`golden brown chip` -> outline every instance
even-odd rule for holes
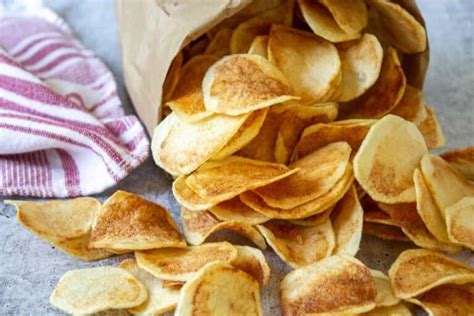
[[[323,5],[315,1],[307,0],[297,0],[304,19],[315,34],[331,42],[341,42],[355,39],[360,36],[359,32],[346,33],[336,21],[329,10]]]
[[[470,146],[464,148],[445,152],[442,154],[440,156],[451,165],[454,169],[458,170],[461,174],[467,178],[467,179],[474,180],[474,146]]]
[[[421,159],[421,169],[429,189],[443,217],[446,218],[446,208],[457,202],[464,197],[469,196],[474,196],[474,184],[471,183],[455,170],[445,161],[441,157],[428,154]]]
[[[208,315],[253,315],[260,316],[263,314],[261,305],[259,284],[252,276],[224,262],[215,262],[208,264],[204,267],[189,281],[183,286],[177,308],[176,309],[175,316]]]
[[[320,213],[311,216],[306,218],[289,220],[287,221],[295,225],[304,226],[315,226],[323,223],[327,220],[328,220],[335,206],[336,205],[332,205],[326,210]]]
[[[375,8],[377,13],[379,14],[384,36],[389,41],[401,51],[407,54],[419,53],[425,51],[427,39],[425,29],[414,17],[398,4],[386,1],[371,1],[370,4]]]
[[[314,226],[300,226],[279,220],[274,220],[257,226],[259,230],[265,238],[268,243],[279,257],[293,268],[303,267],[319,261],[330,256],[335,246],[335,238],[331,223],[329,220],[321,224]]]
[[[166,104],[172,109],[179,119],[189,122],[197,121],[209,116],[213,113],[206,111],[204,104],[202,91],[201,87],[202,81],[209,67],[219,59],[213,55],[197,55],[188,61],[181,70],[182,73],[170,100]]]
[[[189,187],[186,183],[186,176],[181,176],[174,180],[172,187],[172,191],[175,198],[180,204],[190,210],[197,211],[203,211],[212,207],[217,203],[208,202],[203,199]]]
[[[445,209],[446,221],[448,236],[451,241],[462,245],[474,251],[474,197],[464,197],[456,203]]]
[[[343,142],[338,142],[326,146],[291,164],[290,168],[294,169],[299,168],[298,172],[286,178],[258,188],[253,191],[258,195],[271,207],[286,209],[291,209],[320,197],[328,192],[343,176],[348,165],[351,149],[347,143]]]
[[[379,76],[376,82],[361,96],[347,103],[341,105],[340,110],[340,119],[357,118],[370,118],[375,119],[380,118],[394,109],[402,98],[405,90],[406,83],[406,79],[395,49],[388,48],[383,59]]]
[[[400,227],[391,225],[375,223],[365,222],[363,228],[363,232],[370,235],[377,237],[384,240],[405,241],[411,241],[406,235],[401,229]]]
[[[261,36],[256,36],[253,40],[251,45],[248,51],[249,54],[256,54],[266,58],[268,57],[268,42],[269,36],[267,35],[259,35]]]
[[[415,124],[419,124],[427,118],[427,111],[424,102],[423,92],[420,90],[410,85],[407,85],[403,96],[399,102],[396,106],[390,113],[401,117],[407,120],[414,122]]]
[[[419,249],[413,249],[402,252],[392,265],[389,271],[389,275],[393,289],[397,297],[405,299],[417,296],[435,287],[445,284],[461,284],[474,282],[474,269],[466,264],[431,250]]]
[[[234,29],[231,39],[230,44],[230,50],[232,54],[246,53],[250,48],[255,37],[261,35],[266,35],[269,33],[272,22],[271,20],[259,17],[255,17],[246,21],[242,23]]]
[[[445,145],[445,138],[435,112],[432,107],[426,106],[425,105],[427,114],[425,119],[417,124],[417,126],[424,137],[429,149],[434,149],[442,147]]]
[[[372,126],[367,134],[354,158],[354,170],[355,176],[358,182],[370,196],[373,199],[380,202],[390,203],[415,202],[415,191],[413,181],[413,173],[423,155],[427,153],[428,149],[422,135],[414,124],[397,116],[391,115],[387,115]]]
[[[156,277],[160,279],[175,281],[188,281],[204,266],[208,263],[217,261],[221,261],[230,263],[236,259],[238,254],[237,249],[231,244],[227,242],[218,242],[214,243],[208,243],[198,246],[193,246],[185,248],[165,248],[135,252],[136,259],[139,267],[147,271]]]
[[[233,31],[229,28],[222,28],[214,35],[205,50],[203,54],[211,54],[219,58],[224,56],[230,54],[230,42]]]
[[[337,50],[334,45],[312,34],[283,26],[273,25],[270,32],[268,47],[268,58],[273,63],[283,72],[296,94],[309,102],[325,101],[323,98],[328,92],[339,78],[338,77],[341,67],[341,62]]]
[[[378,207],[377,203],[372,200],[366,196],[362,200],[362,205],[364,212],[364,221],[370,223],[375,223],[394,226],[398,226],[389,215]]]
[[[409,308],[403,303],[401,303],[401,302],[397,304],[392,306],[383,306],[377,307],[374,309],[368,312],[362,314],[360,315],[369,316],[411,316],[413,315]]]
[[[196,171],[187,177],[186,184],[194,191],[205,200],[210,202],[217,203],[230,199],[245,191],[254,189],[288,177],[298,172],[298,169],[291,169],[284,165],[280,164],[264,162],[236,156],[232,156],[220,161],[208,162],[202,166]]]
[[[194,123],[188,123],[181,120],[172,112],[156,127],[153,135],[151,148],[154,160],[156,164],[175,177],[190,173],[196,169],[223,148],[244,123],[250,114],[238,116],[214,115]]]
[[[94,222],[91,234],[90,245],[91,248],[104,248],[118,250],[138,250],[151,249],[165,247],[182,247],[187,246],[183,237],[182,237],[176,224],[166,209],[159,205],[144,199],[137,195],[119,190],[110,197],[103,205]]]
[[[359,249],[360,242],[362,237],[363,221],[363,210],[360,204],[354,185],[351,188],[337,204],[331,216],[331,219],[336,240],[336,244],[333,254],[346,254],[355,256]]]
[[[359,32],[367,25],[368,21],[368,15],[367,8],[364,1],[362,0],[344,1],[346,0],[322,0],[321,2],[331,13],[334,19],[343,31],[349,34],[354,34]]]
[[[337,100],[343,102],[347,102],[360,96],[370,88],[377,80],[380,73],[383,57],[383,50],[381,45],[375,36],[370,34],[364,34],[361,38],[339,48],[339,54],[341,59],[342,75],[342,80],[340,89]]]
[[[262,288],[267,282],[270,276],[270,268],[268,265],[264,255],[261,250],[252,247],[246,246],[236,246],[238,251],[238,255],[236,259],[232,262],[232,266],[247,273],[256,279]]]
[[[292,95],[291,89],[287,80],[282,72],[265,58],[261,56],[253,54],[237,54],[227,56],[221,59],[208,70],[203,80],[202,86],[205,106],[208,111],[232,115],[238,115],[246,113],[290,100],[299,98]]]
[[[67,313],[76,315],[91,314],[110,309],[118,309],[131,308],[142,304],[147,298],[147,291],[143,284],[133,277],[130,273],[123,269],[109,266],[104,266],[95,268],[69,271],[62,276],[51,295],[50,300],[51,304],[56,307]]]
[[[144,285],[148,293],[148,298],[140,305],[127,310],[132,314],[137,315],[155,315],[169,312],[175,308],[179,299],[180,289],[175,287],[165,287],[162,280],[155,277],[138,266],[135,259],[125,259],[120,263],[119,267],[126,270],[130,273],[140,282]]]
[[[222,222],[215,218],[211,213],[206,211],[196,212],[190,211],[182,207],[181,212],[181,218],[186,239],[191,245],[201,245],[209,236],[218,231],[227,230],[235,232],[249,239],[261,249],[266,249],[266,244],[264,239],[261,235],[254,227],[244,222],[236,221],[226,221]]]
[[[250,225],[255,225],[264,223],[270,220],[270,218],[266,216],[255,211],[241,201],[239,197],[236,197],[229,200],[220,203],[210,208],[209,211],[217,218],[222,221],[238,221],[246,223]]]
[[[379,271],[375,270],[370,270],[372,276],[374,280],[377,294],[375,299],[376,307],[383,306],[392,306],[398,304],[401,300],[395,296],[392,289],[389,277],[383,273]]]
[[[375,307],[376,290],[374,281],[368,268],[362,263],[356,259],[348,256],[333,256],[320,262],[292,271],[285,276],[281,283],[280,290],[281,307],[283,315],[307,315],[311,314],[315,315],[342,314],[356,314],[371,310]]]
[[[166,78],[163,84],[163,99],[165,102],[169,100],[173,94],[179,80],[180,75],[180,71],[183,63],[183,53],[178,53],[173,60],[168,71]]]

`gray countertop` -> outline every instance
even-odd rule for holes
[[[425,101],[436,109],[447,140],[446,150],[474,144],[474,43],[473,39],[474,1],[468,0],[424,0],[418,2],[427,24],[431,49],[431,61],[425,85]],[[0,203],[0,315],[44,315],[61,314],[49,304],[49,296],[60,276],[69,270],[116,263],[122,258],[116,258],[93,263],[81,262],[64,254],[45,242],[32,235],[17,223],[13,207]],[[120,95],[127,113],[134,113],[124,89],[115,18],[114,5],[113,0],[50,0],[44,2],[65,19],[87,47],[95,51],[105,62],[116,76]],[[171,210],[176,218],[179,208],[170,191],[170,181],[158,167],[149,159],[115,187],[97,196],[100,200],[106,198],[118,188],[136,193],[161,204]],[[386,271],[390,264],[402,250],[414,246],[409,243],[387,243],[368,236],[364,236],[358,257],[373,268]],[[290,270],[270,251],[265,252],[272,266],[272,277],[269,286],[264,290],[263,297],[266,316],[278,314],[278,280]],[[473,265],[474,261],[472,253],[465,251],[461,256]]]

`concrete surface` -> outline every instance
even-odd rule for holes
[[[431,62],[425,86],[426,101],[436,109],[447,139],[449,149],[473,144],[474,132],[474,43],[473,39],[474,1],[468,0],[424,0],[419,3],[427,23],[431,49]],[[117,258],[94,263],[81,262],[60,252],[22,228],[16,221],[14,209],[0,202],[0,315],[52,315],[61,313],[50,305],[48,299],[51,292],[60,276],[68,270],[116,263],[122,258]],[[124,105],[128,113],[134,113],[123,87],[122,72],[116,32],[114,5],[112,0],[101,1],[97,0],[45,0],[46,5],[52,8],[70,24],[84,44],[96,52],[111,69],[116,76]],[[179,209],[170,191],[170,180],[164,176],[163,172],[150,159],[117,186],[97,196],[103,200],[118,188],[140,194],[169,208],[175,216]],[[364,236],[359,257],[371,267],[385,271],[400,251],[413,246],[408,243],[387,243],[374,238]],[[272,266],[272,276],[270,284],[264,291],[265,315],[278,315],[278,280],[290,270],[270,251],[266,251],[267,256]],[[472,253],[464,252],[461,256],[473,263]]]

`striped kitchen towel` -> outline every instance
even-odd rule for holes
[[[73,35],[69,27],[56,15],[48,9],[42,9],[28,15],[0,15],[0,195],[17,195],[47,197],[67,197],[97,193],[117,183],[148,157],[149,143],[143,127],[135,116],[125,116],[117,94],[115,81],[111,73],[92,51],[86,49]]]

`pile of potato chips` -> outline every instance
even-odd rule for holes
[[[183,49],[170,67],[164,87],[163,120],[156,128],[151,142],[154,161],[174,178],[172,191],[181,208],[183,235],[165,208],[130,193],[118,191],[102,205],[94,199],[84,198],[67,201],[33,202],[10,201],[17,206],[20,223],[65,252],[84,260],[96,260],[116,254],[135,252],[135,259],[125,259],[119,266],[70,271],[61,278],[51,297],[52,305],[72,314],[92,313],[112,309],[124,309],[136,315],[157,314],[176,309],[176,315],[262,315],[260,291],[269,279],[270,269],[262,252],[268,245],[285,262],[294,269],[281,280],[280,297],[282,315],[328,314],[411,315],[408,305],[417,304],[432,315],[465,315],[474,313],[474,288],[466,283],[474,282],[474,269],[440,253],[456,253],[464,247],[474,251],[474,147],[433,155],[430,150],[443,147],[445,140],[435,113],[424,101],[420,85],[410,79],[403,62],[427,49],[426,33],[422,24],[398,3],[387,1],[297,0],[288,0],[271,9],[261,7],[258,0],[235,16],[227,19]],[[394,263],[387,276],[356,259],[363,232],[388,240],[410,241],[422,249],[404,251]],[[245,237],[257,247],[237,246],[225,241],[205,243],[209,236],[223,230],[232,231]]]

